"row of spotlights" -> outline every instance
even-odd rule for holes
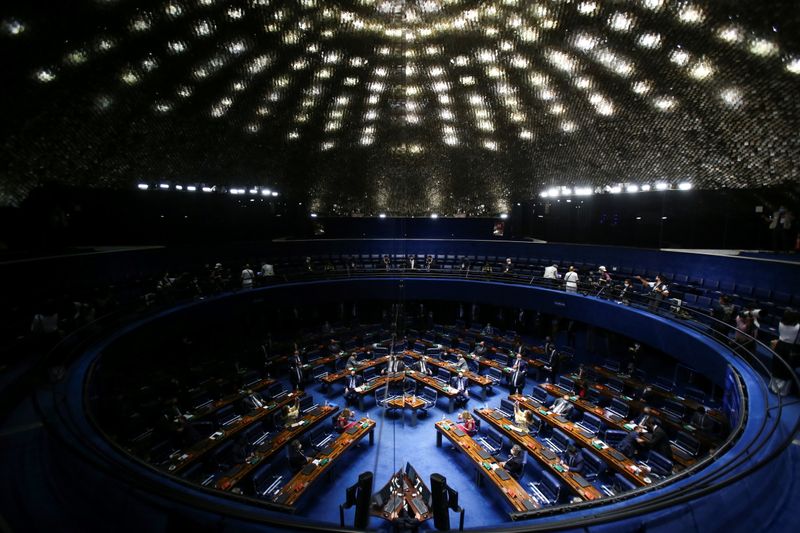
[[[673,188],[669,183],[660,182],[652,186],[648,184],[642,185],[630,184],[624,185],[607,186],[601,189],[593,189],[590,187],[576,187],[572,188],[564,186],[560,187],[553,187],[540,193],[540,198],[555,198],[561,196],[589,196],[598,193],[603,193],[618,194],[624,191],[628,193],[648,192],[652,190],[663,191],[669,190]],[[688,182],[682,182],[677,185],[677,189],[683,191],[691,190],[693,186]]]
[[[189,185],[185,186],[180,184],[173,185],[169,183],[160,183],[152,187],[162,190],[172,190],[194,192],[199,190],[206,193],[217,192],[226,192],[233,195],[243,195],[248,193],[252,195],[260,194],[263,196],[275,197],[279,196],[279,192],[266,188],[258,188],[256,187],[248,189],[244,188],[223,188],[204,186],[199,187],[194,185]],[[136,187],[140,190],[149,190],[152,186],[147,183],[139,183]]]
[[[502,219],[507,219],[509,215],[506,213],[502,213],[498,216]],[[383,219],[387,218],[387,217],[386,213],[380,213],[379,215],[378,213],[378,218]],[[430,216],[431,219],[438,219],[439,215],[436,213],[432,213]],[[309,215],[313,218],[317,218],[318,214],[313,212]]]

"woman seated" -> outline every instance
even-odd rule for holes
[[[461,422],[455,425],[460,429],[469,435],[475,435],[477,432],[477,426],[475,420],[469,411],[465,410],[458,415],[458,420]]]
[[[294,423],[299,418],[300,412],[300,403],[298,398],[290,405],[285,408],[285,412],[286,416],[285,423],[287,424]]]
[[[517,427],[524,433],[529,433],[530,427],[534,422],[534,414],[529,410],[521,408],[519,402],[515,402],[514,407],[514,420]]]
[[[343,432],[351,427],[356,424],[355,416],[352,410],[345,408],[339,414],[336,419],[335,427],[339,432]]]

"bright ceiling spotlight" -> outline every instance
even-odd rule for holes
[[[501,219],[506,219],[508,218],[508,214],[506,213],[501,213],[500,216]]]
[[[149,185],[145,183],[139,183],[136,187],[140,190],[147,190],[149,189]]]
[[[377,216],[379,216],[379,218],[384,219],[386,218],[386,214],[385,213],[381,213]]]
[[[438,214],[436,213],[432,213],[430,216],[431,219],[436,219],[438,218]]]
[[[685,191],[688,190],[692,189],[692,184],[688,182],[683,182],[678,185],[679,190]]]
[[[668,183],[660,182],[655,185],[656,190],[663,191],[668,189],[669,187]]]

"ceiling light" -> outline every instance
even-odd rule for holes
[[[149,185],[145,183],[141,183],[137,185],[137,188],[140,190],[147,190],[149,189]]]
[[[692,184],[688,182],[683,182],[678,185],[679,190],[685,191],[688,190],[692,189]]]
[[[669,188],[669,184],[662,182],[657,182],[655,186],[656,190],[663,191],[668,189]]]
[[[438,214],[434,213],[433,212],[430,216],[431,219],[436,219],[438,218]]]

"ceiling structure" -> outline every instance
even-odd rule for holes
[[[142,183],[215,189],[267,187],[325,214],[494,214],[508,211],[511,202],[555,191],[566,193],[691,185],[701,188],[753,187],[800,180],[800,13],[794,1],[410,0],[156,0],[6,0],[0,17],[3,81],[0,204],[17,204],[35,187],[49,183],[131,189]]]

